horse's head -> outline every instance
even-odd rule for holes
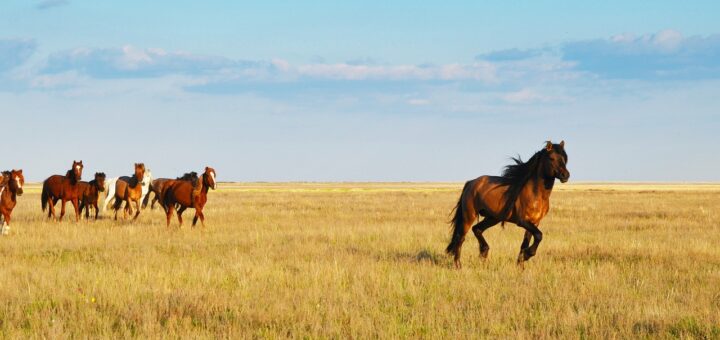
[[[10,177],[8,183],[11,191],[16,193],[19,196],[23,195],[24,177],[22,171],[22,169],[16,170],[13,169],[10,173]]]
[[[567,182],[570,176],[570,174],[566,167],[568,161],[568,157],[564,149],[564,141],[558,144],[554,144],[547,140],[545,149],[547,153],[547,156],[543,166],[543,170],[546,177],[555,178],[559,179],[563,183]]]
[[[104,192],[105,188],[105,181],[106,177],[105,173],[99,172],[100,173],[95,173],[95,179],[98,190],[98,191],[103,192]]]
[[[145,170],[145,168],[144,163],[135,163],[134,166],[135,170],[134,171],[134,175],[136,179],[141,181],[144,180]]]
[[[204,176],[204,182],[203,184],[215,190],[217,185],[216,180],[216,174],[215,169],[214,169],[210,167],[206,167],[205,169]]]
[[[82,159],[81,161],[73,161],[73,163],[71,171],[72,171],[74,175],[76,180],[81,180],[82,173],[84,165],[83,167]]]

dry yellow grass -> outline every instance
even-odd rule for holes
[[[521,272],[514,264],[523,232],[513,225],[492,228],[485,234],[492,248],[488,261],[479,260],[477,242],[470,234],[463,250],[464,270],[452,270],[451,259],[442,254],[449,238],[447,220],[461,187],[460,183],[338,184],[293,183],[269,184],[224,184],[219,192],[211,192],[206,212],[208,229],[165,228],[161,212],[145,210],[137,223],[112,221],[51,223],[44,218],[36,189],[30,188],[17,206],[11,236],[0,238],[0,330],[1,337],[130,337],[153,338],[320,337],[535,338],[720,337],[720,185],[595,184],[559,185],[553,195],[551,212],[541,226],[546,236],[536,255]]]

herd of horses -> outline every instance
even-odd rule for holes
[[[543,236],[538,224],[549,212],[549,200],[556,178],[565,184],[571,175],[566,167],[568,160],[564,140],[557,145],[549,141],[525,163],[519,158],[513,158],[515,164],[507,165],[501,176],[482,176],[466,182],[454,210],[454,216],[451,221],[452,238],[445,251],[454,257],[455,267],[461,268],[460,253],[467,233],[471,228],[478,241],[481,258],[488,258],[489,246],[483,235],[484,231],[499,223],[509,222],[517,225],[525,230],[517,262],[521,266],[535,254]],[[153,180],[143,163],[135,163],[133,175],[107,180],[104,173],[97,173],[91,182],[81,182],[83,166],[82,161],[74,162],[65,175],[53,175],[43,182],[41,198],[43,211],[48,210],[48,217],[55,219],[54,205],[61,201],[60,221],[65,214],[66,201],[70,201],[74,207],[76,220],[80,220],[80,213],[85,209],[85,216],[89,219],[89,209],[93,208],[97,220],[99,193],[108,188],[107,197],[103,206],[107,207],[112,199],[115,220],[124,201],[123,218],[133,214],[132,202],[135,206],[134,220],[138,218],[141,206],[146,207],[153,194],[151,209],[158,201],[166,213],[168,227],[173,213],[177,209],[179,224],[182,225],[182,213],[189,208],[195,208],[193,227],[199,218],[204,227],[203,208],[207,201],[208,188],[216,189],[215,170],[208,166],[200,177],[193,171],[175,179],[163,178]],[[21,170],[3,171],[0,186],[0,212],[4,220],[2,233],[6,234],[10,221],[10,214],[16,203],[16,197],[23,194],[24,177]]]
[[[48,218],[61,221],[66,213],[66,203],[70,202],[74,209],[76,221],[80,221],[80,216],[84,210],[86,219],[90,219],[90,210],[94,209],[94,219],[98,219],[100,192],[107,192],[104,209],[112,202],[114,213],[114,220],[118,220],[118,212],[125,202],[123,213],[124,219],[133,214],[133,202],[135,206],[134,220],[139,218],[141,202],[144,198],[146,206],[151,193],[155,195],[151,209],[158,201],[165,212],[167,225],[169,227],[173,213],[177,210],[179,225],[183,226],[182,213],[189,208],[196,209],[192,225],[196,225],[198,218],[205,227],[203,209],[206,203],[209,189],[216,189],[216,170],[208,166],[200,176],[195,172],[187,173],[175,179],[163,178],[153,180],[150,173],[143,163],[135,163],[133,175],[109,179],[101,172],[95,173],[93,180],[86,182],[81,180],[84,166],[82,161],[73,161],[72,167],[63,175],[52,175],[43,182],[41,194],[41,205],[43,212],[47,210]],[[2,234],[8,235],[12,212],[17,203],[17,196],[23,195],[24,177],[21,170],[4,171],[0,183],[0,212],[2,216]],[[60,202],[60,218],[56,218],[55,207]]]

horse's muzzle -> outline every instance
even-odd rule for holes
[[[19,196],[22,196],[23,192],[23,189],[22,188],[18,188],[17,192],[15,193]]]

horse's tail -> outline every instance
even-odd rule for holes
[[[44,212],[47,208],[49,196],[48,180],[44,180],[41,195],[41,201],[42,211]]]
[[[113,203],[113,210],[119,210],[124,200],[125,199],[119,199],[117,193],[116,193],[114,202]],[[124,197],[127,195],[125,194],[121,195]],[[128,188],[124,189],[127,190],[127,189]]]
[[[142,202],[142,207],[144,210],[147,206],[149,201],[149,197],[151,193],[152,191],[153,193],[153,187],[151,182],[148,187],[148,190]]]
[[[446,252],[449,254],[455,255],[463,237],[465,232],[465,222],[463,204],[463,199],[466,194],[468,186],[470,185],[470,181],[465,183],[465,184],[457,204],[454,209],[454,216],[450,222],[452,230],[452,238],[449,244],[446,249]]]

